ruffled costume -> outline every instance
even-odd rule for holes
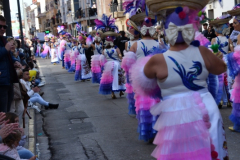
[[[67,70],[69,70],[71,66],[71,61],[70,57],[72,50],[71,44],[72,43],[68,42],[66,44],[66,49],[64,54],[64,58],[65,68]]]
[[[58,45],[55,43],[53,45],[52,43],[51,54],[51,61],[52,65],[54,63],[59,63],[58,55],[57,50]]]
[[[125,85],[125,80],[123,71],[121,67],[120,62],[117,55],[116,48],[115,46],[115,48],[105,49],[104,51],[104,55],[106,59],[102,61],[107,61],[104,66],[104,68],[101,80],[100,82],[99,93],[105,95],[111,94],[113,92],[117,92],[124,91],[126,90]]]
[[[231,95],[231,99],[233,102],[233,106],[232,112],[230,116],[230,120],[234,123],[234,130],[240,132],[240,73],[240,46],[236,46],[234,52],[227,55],[227,59],[228,63],[227,62],[228,68],[230,73],[229,73],[230,75],[235,81],[233,85],[233,87]]]
[[[37,45],[37,49],[35,55],[36,57],[40,57],[41,48],[41,44],[38,43]]]
[[[60,46],[60,53],[58,54],[61,54],[62,63],[62,67],[65,67],[64,58],[66,47],[66,43],[68,43],[64,40],[61,40],[60,44],[59,48]]]
[[[75,77],[75,81],[79,81],[84,80],[91,79],[92,75],[91,70],[89,67],[87,59],[85,53],[84,48],[82,48],[81,43],[78,47],[78,50],[79,54],[76,59],[76,66]]]
[[[185,56],[196,57],[187,62],[182,56],[180,59],[176,58],[180,55],[173,51],[167,51],[164,55],[168,68],[168,78],[162,82],[161,82],[156,79],[150,79],[146,77],[143,71],[145,63],[135,68],[135,75],[132,76],[133,83],[137,89],[137,92],[141,92],[152,97],[159,97],[159,87],[161,87],[161,92],[163,97],[161,102],[154,105],[150,110],[151,114],[154,116],[159,116],[154,126],[154,130],[158,131],[153,143],[157,145],[157,146],[151,155],[158,160],[188,160],[192,159],[201,160],[211,160],[228,158],[227,155],[227,148],[221,115],[215,102],[207,88],[198,86],[197,84],[205,86],[206,80],[208,73],[205,68],[191,72],[196,66],[196,69],[202,68],[201,64],[203,60],[200,53],[194,49],[195,47],[190,46],[185,53],[189,53]],[[189,73],[196,74],[197,78],[193,81],[186,81],[181,78],[180,74],[187,74]],[[191,64],[195,64],[191,68]],[[184,73],[180,71],[184,69]],[[199,79],[203,82],[198,82]],[[193,56],[192,53],[196,53]],[[199,59],[200,63],[197,62]]]
[[[135,95],[133,91],[133,89],[130,79],[130,70],[133,64],[136,63],[137,59],[136,54],[133,52],[126,52],[124,55],[122,62],[122,64],[121,66],[125,72],[126,82],[126,90],[128,102],[128,110],[129,110],[128,114],[132,115],[136,115],[136,111],[134,95]]]
[[[50,52],[51,54],[51,49],[48,42],[45,42],[43,46],[43,50],[44,49],[42,53],[41,52],[41,57],[44,58],[46,58],[47,57]]]
[[[75,46],[72,48],[71,57],[71,66],[69,70],[67,71],[71,73],[75,72],[76,68],[76,60],[79,54],[77,46]]]
[[[142,140],[146,141],[146,142],[154,138],[157,133],[157,132],[153,127],[157,121],[158,115],[154,116],[150,113],[150,111],[151,107],[160,102],[161,94],[159,87],[157,85],[153,85],[153,83],[145,83],[145,81],[141,80],[144,77],[142,76],[143,70],[143,66],[147,63],[150,58],[149,56],[147,57],[141,58],[134,64],[130,70],[130,79],[132,82],[133,91],[136,93],[134,99],[135,97],[135,103],[138,122],[138,127],[139,139]],[[140,80],[138,82],[137,79],[139,79]],[[143,85],[144,87],[139,87]],[[147,88],[150,87],[150,89]]]
[[[94,54],[91,58],[91,63],[92,79],[92,83],[100,83],[101,78],[102,74],[101,64],[100,59],[100,57],[102,53],[102,47],[101,43],[100,45],[95,44],[95,49]]]

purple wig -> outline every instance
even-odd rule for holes
[[[176,8],[175,12],[174,12],[167,17],[166,20],[165,25],[165,29],[168,29],[168,27],[170,23],[171,22],[175,24],[177,26],[183,26],[189,24],[189,20],[188,13],[190,11],[186,11],[184,10],[188,10],[184,7],[185,8],[179,7],[177,8]],[[179,31],[178,36],[176,43],[183,43],[184,41],[183,37],[182,36],[181,31]],[[181,17],[180,15],[185,13],[186,14],[184,18],[184,15],[181,19],[180,17]]]

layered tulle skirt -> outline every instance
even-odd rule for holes
[[[121,65],[125,72],[126,82],[126,90],[128,102],[128,110],[129,110],[128,114],[132,115],[136,115],[135,99],[134,98],[135,93],[133,91],[132,83],[130,79],[130,70],[133,64],[136,63],[137,58],[135,53],[133,52],[126,52],[124,55],[122,62],[122,65]]]
[[[231,53],[227,55],[227,62],[229,71],[229,75],[234,79],[234,83],[232,87],[233,88],[231,92],[231,99],[233,102],[233,106],[232,113],[229,118],[234,124],[234,130],[240,132],[240,74],[239,76],[240,70],[240,46],[237,46],[234,53]]]
[[[42,48],[38,46],[36,51],[35,56],[38,57],[40,56],[41,49]]]
[[[92,83],[100,83],[101,78],[102,74],[102,72],[100,60],[100,56],[99,54],[97,55],[93,55],[91,58],[91,63],[92,79]]]
[[[77,81],[91,79],[92,75],[91,70],[87,61],[85,54],[80,54],[77,56],[76,63],[75,79],[75,81]]]
[[[105,95],[110,94],[113,92],[125,91],[126,90],[125,83],[124,73],[120,65],[120,62],[115,60],[113,60],[106,62],[106,64],[104,66],[104,70],[101,79],[100,84],[99,93]]]
[[[49,55],[51,50],[49,46],[45,45],[44,48],[43,52],[41,53],[41,57],[44,58],[46,58],[48,55],[48,53]]]
[[[62,47],[58,46],[58,56],[59,60],[62,60],[62,53],[61,48]]]
[[[70,49],[66,50],[65,51],[64,57],[65,69],[68,70],[69,70],[71,66],[71,61],[70,57],[72,50]]]
[[[223,124],[221,116],[215,101],[207,90],[203,90],[199,92],[188,92],[174,95],[166,97],[162,101],[151,108],[151,113],[155,116],[160,115],[154,127],[158,132],[154,140],[154,142],[157,146],[153,152],[152,156],[159,160],[207,160],[218,159],[223,160],[227,158],[227,149],[224,129],[223,128]]]
[[[57,51],[57,49],[51,49],[51,63],[59,63]]]
[[[70,73],[71,73],[75,72],[76,68],[76,61],[77,55],[73,54],[75,53],[73,51],[70,56],[71,65],[68,71]]]

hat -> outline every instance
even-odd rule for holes
[[[94,21],[96,25],[96,29],[97,31],[100,30],[103,32],[102,37],[104,38],[108,36],[115,36],[115,37],[119,35],[116,32],[118,31],[118,27],[115,24],[115,19],[111,18],[111,14],[109,17],[107,15],[103,14],[101,19],[99,21],[98,19],[94,20]]]
[[[146,0],[146,3],[150,11],[154,12],[155,13],[159,13],[161,11],[165,10],[174,9],[180,6],[184,7],[185,6],[189,7],[190,9],[199,10],[203,9],[209,2],[211,0],[167,0]]]
[[[229,14],[232,16],[239,16],[240,14],[240,4],[237,4],[236,7],[235,5],[231,11],[228,11],[228,15]]]

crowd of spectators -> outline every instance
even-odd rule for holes
[[[0,15],[0,127],[1,125],[0,134],[0,158],[5,156],[18,160],[22,159],[26,159],[35,160],[36,158],[31,152],[23,147],[25,145],[19,145],[24,137],[23,129],[20,127],[24,125],[23,121],[28,108],[30,107],[35,109],[42,114],[42,111],[35,105],[38,103],[47,109],[57,109],[59,104],[52,104],[45,101],[42,97],[44,93],[43,93],[39,87],[44,85],[39,75],[38,67],[34,56],[36,48],[36,42],[27,38],[24,38],[24,46],[21,46],[21,40],[10,37],[4,36],[5,33],[8,26],[6,24],[6,19]],[[19,150],[21,147],[21,151]]]

